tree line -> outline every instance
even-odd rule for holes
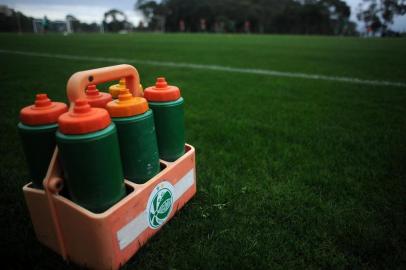
[[[310,34],[333,35],[352,35],[357,34],[355,22],[350,21],[351,10],[345,1],[341,0],[137,0],[135,8],[143,13],[150,30],[160,31],[221,32],[244,32],[267,33]],[[365,31],[375,33],[379,32],[383,34],[389,30],[395,16],[406,14],[406,0],[359,0],[359,5],[356,11],[357,18],[363,22]]]
[[[232,32],[277,33],[306,34],[337,35],[352,35],[356,33],[356,24],[350,21],[351,10],[344,0],[305,0],[301,1],[287,0],[174,0],[155,1],[151,0],[137,0],[135,7],[142,12],[151,30],[171,31],[210,32]]]

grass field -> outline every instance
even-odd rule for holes
[[[164,75],[169,82],[180,87],[185,100],[187,141],[197,148],[198,192],[193,200],[131,259],[124,269],[300,269],[304,268],[343,269],[405,269],[406,262],[406,88],[238,73],[143,64],[137,64],[144,87],[153,84],[156,76]],[[127,35],[46,35],[12,35],[0,34],[0,50],[4,50],[189,63],[351,77],[368,80],[382,80],[406,83],[406,39],[366,39],[331,37],[145,34]],[[74,60],[0,53],[0,117],[1,237],[1,254],[10,269],[65,269],[76,268],[37,242],[21,190],[28,177],[16,128],[20,108],[31,103],[36,92],[47,92],[52,99],[65,100],[65,82],[74,71],[110,65],[112,62]]]

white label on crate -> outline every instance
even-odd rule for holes
[[[192,169],[173,186],[169,182],[165,181],[158,184],[151,193],[148,201],[147,208],[136,217],[120,229],[117,233],[117,239],[119,244],[120,250],[122,250],[135,240],[141,233],[149,227],[153,229],[158,229],[167,219],[172,211],[173,205],[194,183],[194,169]]]

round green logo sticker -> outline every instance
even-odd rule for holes
[[[173,207],[173,201],[174,187],[168,182],[165,181],[158,184],[153,190],[150,195],[148,202],[146,211],[148,215],[148,223],[151,228],[156,229],[160,227],[167,219],[171,212]]]

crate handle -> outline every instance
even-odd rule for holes
[[[133,96],[138,96],[142,97],[143,95],[142,91],[140,87],[140,82],[139,75],[137,69],[130,65],[126,64],[118,65],[100,68],[77,72],[72,75],[68,81],[67,86],[67,95],[70,102],[72,103],[79,98],[85,98],[85,90],[88,85],[92,84],[96,84],[108,82],[114,80],[118,80],[125,77],[127,88],[129,89]]]

